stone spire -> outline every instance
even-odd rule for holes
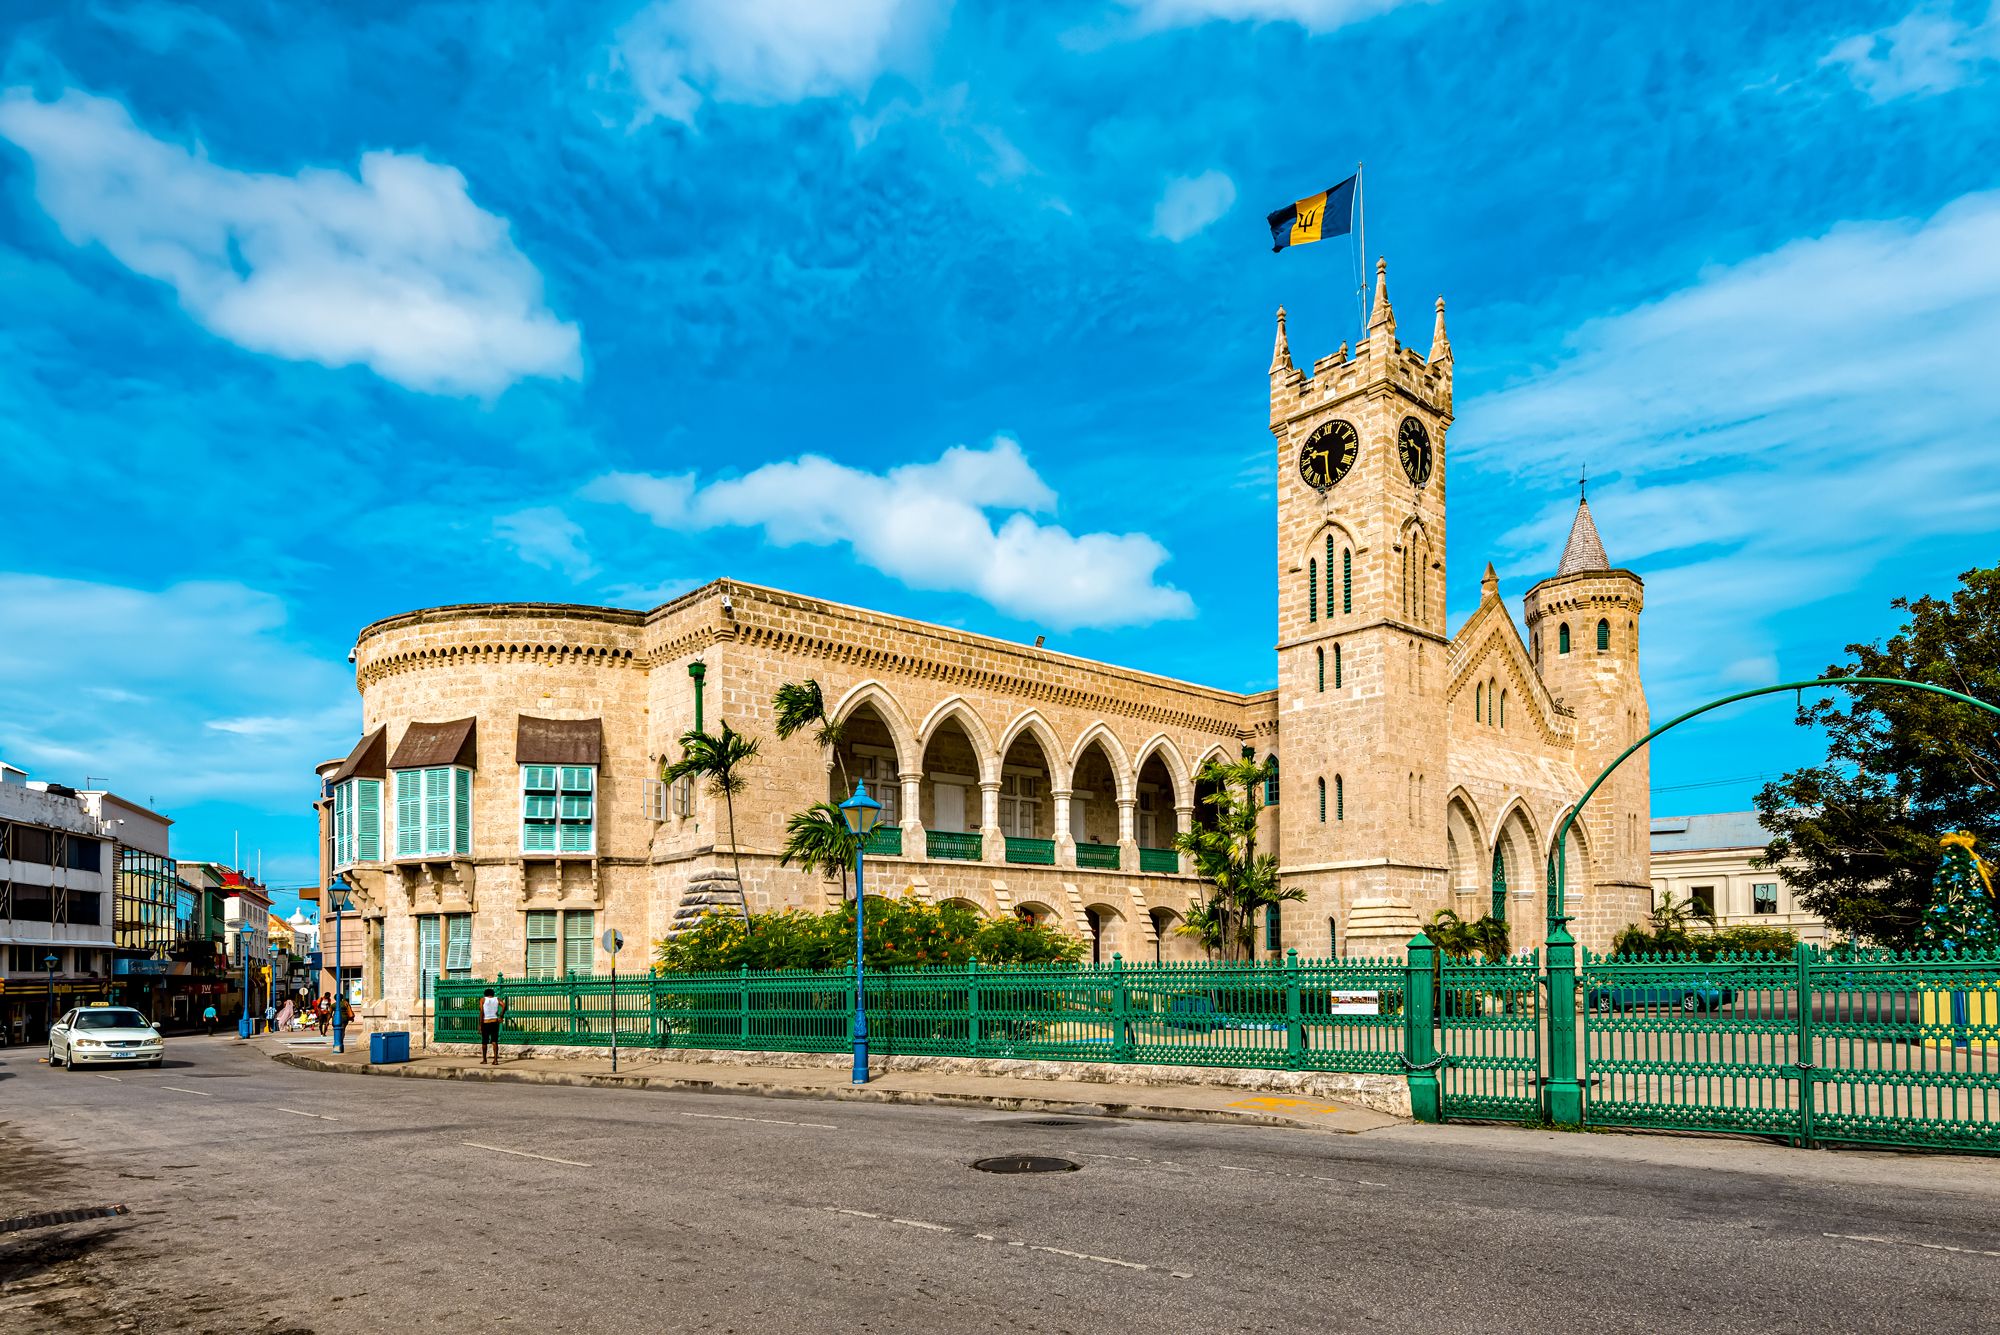
[[[1584,479],[1579,480],[1579,505],[1557,573],[1557,577],[1583,572],[1609,570],[1610,565],[1584,494]]]
[[[1378,257],[1374,297],[1369,323],[1369,332],[1372,339],[1377,330],[1383,330],[1392,341],[1395,336],[1395,323],[1387,292],[1386,277],[1386,259]]]
[[[1431,365],[1450,362],[1452,358],[1452,350],[1446,333],[1445,318],[1445,301],[1440,295],[1436,302],[1436,314],[1433,335],[1427,361]]]
[[[1496,570],[1490,561],[1486,564],[1481,583],[1482,601],[1498,599],[1498,579]]]
[[[1277,309],[1277,322],[1273,356],[1270,368],[1271,373],[1287,372],[1295,369],[1291,358],[1286,327],[1286,312],[1282,306]]]

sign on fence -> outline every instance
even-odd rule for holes
[[[1380,1015],[1380,993],[1376,991],[1355,991],[1351,992],[1328,992],[1328,1013],[1335,1015]]]

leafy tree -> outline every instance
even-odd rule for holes
[[[1073,964],[1081,958],[1083,942],[1063,932],[1010,915],[989,919],[963,904],[932,905],[911,897],[881,898],[869,896],[864,927],[864,958],[870,967],[957,967],[975,959],[988,964]],[[788,910],[760,917],[756,932],[748,932],[739,919],[713,914],[690,929],[656,944],[655,971],[665,973],[727,969],[831,971],[850,966],[854,947],[854,907],[851,903],[823,913]]]
[[[839,875],[844,900],[848,897],[848,874],[862,841],[862,837],[850,830],[841,811],[831,802],[820,802],[790,817],[787,824],[787,838],[781,854],[781,866],[797,863],[807,870],[825,876]]]
[[[741,874],[740,852],[734,822],[733,797],[748,785],[744,771],[758,753],[759,742],[734,730],[722,720],[716,733],[690,729],[681,735],[682,759],[662,767],[662,780],[669,783],[698,777],[704,779],[711,791],[724,797],[729,821],[729,836],[742,906],[742,918],[745,925],[749,924],[748,897]]]
[[[1204,947],[1229,959],[1238,950],[1245,959],[1253,958],[1255,915],[1260,907],[1305,898],[1302,888],[1280,889],[1275,855],[1257,853],[1256,838],[1260,796],[1269,771],[1267,765],[1248,758],[1226,763],[1209,760],[1197,778],[1213,787],[1204,800],[1214,811],[1213,825],[1180,832],[1172,842],[1175,850],[1191,854],[1197,874],[1210,884],[1206,902],[1199,910],[1194,905],[1178,931],[1202,939]]]
[[[817,744],[831,752],[841,772],[843,794],[851,790],[848,775],[838,749],[845,736],[845,724],[832,721],[829,717],[822,689],[815,679],[782,684],[773,695],[775,733],[780,740],[787,740],[802,729],[814,727]]]
[[[1422,929],[1442,954],[1457,959],[1468,959],[1476,953],[1491,962],[1509,957],[1511,944],[1509,929],[1505,922],[1487,915],[1475,920],[1465,920],[1451,908],[1437,910],[1431,922]]]
[[[1843,933],[1887,945],[1905,947],[1915,938],[1940,862],[1940,836],[1966,830],[1985,842],[2000,840],[2000,731],[1992,715],[1946,697],[1899,687],[1841,687],[1800,705],[1798,720],[1828,732],[1827,762],[1795,771],[1764,787],[1755,800],[1761,821],[1774,835],[1759,866],[1775,867],[1803,905]],[[1937,685],[2000,704],[2000,566],[1967,571],[1951,598],[1896,599],[1891,606],[1907,614],[1907,622],[1882,644],[1849,644],[1850,662],[1831,666],[1826,674],[1894,677]]]

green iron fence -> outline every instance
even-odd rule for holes
[[[1440,958],[1435,996],[1440,1071],[1441,1116],[1446,1119],[1535,1120],[1541,1107],[1541,966],[1535,953],[1498,961]]]

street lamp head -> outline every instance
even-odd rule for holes
[[[57,967],[60,961],[57,955],[52,953],[45,956],[43,962],[45,968],[52,971]]]
[[[838,806],[850,831],[865,838],[875,829],[880,817],[881,805],[866,794],[864,782],[857,781],[853,795]]]

